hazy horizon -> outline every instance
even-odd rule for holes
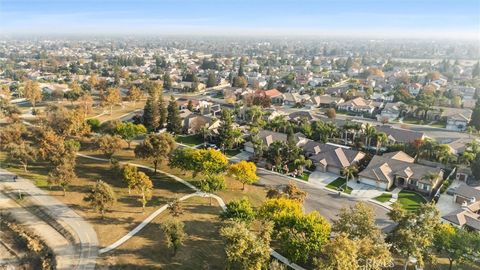
[[[119,35],[200,36],[302,37],[360,38],[417,39],[428,38],[462,40],[480,40],[480,1],[426,0],[385,1],[375,0],[360,1],[348,0],[334,1],[330,0],[318,1],[305,0],[297,1],[254,1],[178,0],[141,0],[137,1],[91,0],[66,0],[0,0],[0,34],[5,35]]]

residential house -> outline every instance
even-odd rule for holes
[[[388,153],[381,156],[375,155],[365,169],[359,173],[358,181],[385,190],[389,189],[394,185],[398,187],[411,189],[423,193],[427,195],[431,195],[436,187],[437,189],[440,184],[443,176],[443,171],[439,168],[422,165],[414,163],[414,158],[401,151]],[[426,176],[430,174],[437,176],[434,180],[430,180]]]
[[[365,100],[365,99],[361,97],[358,97],[351,100],[338,104],[338,109],[341,110],[354,112],[361,113],[371,113],[375,110],[375,105],[373,101],[369,100]]]
[[[378,133],[382,132],[386,134],[388,138],[390,143],[412,143],[419,140],[423,140],[426,137],[424,133],[417,131],[399,128],[388,125],[377,125],[379,126],[375,126],[375,128]]]
[[[427,118],[431,120],[442,121],[446,121],[446,129],[450,130],[459,131],[464,131],[470,121],[472,113],[472,109],[463,108],[459,108],[441,107],[435,106],[431,110],[427,112]]]
[[[266,130],[260,130],[257,136],[261,140],[262,144],[264,147],[268,147],[274,142],[279,141],[283,142],[287,142],[287,134],[283,133]],[[308,141],[308,140],[304,134],[300,133],[295,133],[293,137],[298,147],[298,145],[302,145]],[[254,153],[254,146],[252,142],[246,142],[244,145],[244,150],[249,153]]]
[[[209,116],[195,114],[191,114],[184,118],[183,123],[183,127],[184,133],[189,134],[196,134],[204,127],[210,128],[215,122],[219,122],[219,120],[215,120],[215,119]]]
[[[303,99],[301,95],[297,93],[287,93],[283,94],[283,104],[289,106],[294,106],[294,105],[303,103]]]
[[[309,141],[302,146],[305,156],[309,158],[313,163],[318,171],[334,173],[340,175],[342,168],[358,163],[365,155],[363,152],[357,151],[341,145],[332,144],[328,143],[326,144],[320,143],[313,141]]]
[[[415,96],[419,94],[420,90],[422,89],[422,85],[418,83],[411,83],[408,87],[408,89],[407,89],[409,93]]]
[[[280,105],[283,104],[283,94],[279,91],[276,89],[272,89],[268,90],[257,90],[254,95],[263,96],[270,98],[272,104]]]
[[[457,204],[461,205],[461,208],[446,215],[441,218],[452,225],[457,227],[480,232],[480,187],[473,187],[463,184],[456,188],[454,192],[453,201]]]
[[[377,120],[381,122],[390,122],[394,120],[399,117],[400,117],[400,115],[406,107],[405,103],[404,103],[400,101],[399,102],[391,103],[386,103],[384,107],[381,112],[381,114],[377,115]]]
[[[344,99],[340,97],[332,96],[325,94],[326,95],[314,96],[307,100],[305,104],[308,106],[313,107],[333,108],[335,107],[340,103],[344,102]]]
[[[293,112],[288,115],[289,119],[289,120],[293,121],[297,121],[297,122],[302,120],[303,119],[307,119],[305,120],[311,121],[315,118],[310,111],[296,111],[294,112]]]

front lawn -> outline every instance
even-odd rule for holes
[[[230,158],[231,157],[232,157],[242,152],[240,151],[242,150],[236,149],[232,149],[228,150],[225,150],[225,155]]]
[[[430,125],[430,126],[440,128],[445,128],[446,126],[446,122],[444,121],[437,121],[431,124]]]
[[[190,146],[193,146],[198,145],[204,143],[202,136],[197,134],[193,134],[195,135],[179,136],[177,136],[176,139],[177,142],[180,143]]]
[[[413,211],[419,208],[421,204],[426,203],[426,201],[422,196],[415,192],[402,190],[399,194],[398,198],[398,202],[402,205],[403,208],[409,211]]]
[[[406,117],[404,118],[403,118],[402,122],[408,124],[423,124],[423,121],[413,117]]]
[[[345,185],[345,178],[339,177],[338,178],[327,185],[326,187],[331,189],[338,190],[341,188],[343,190],[342,192],[349,194],[351,194],[352,189],[350,187],[346,186]]]
[[[388,201],[392,198],[392,195],[388,193],[383,193],[383,194],[379,196],[374,198],[374,200],[384,203]]]
[[[297,178],[304,181],[308,181],[309,177],[311,173],[306,171],[304,171],[304,173],[300,176],[295,177]]]

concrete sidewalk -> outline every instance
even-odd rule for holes
[[[0,208],[1,210],[11,214],[14,219],[45,241],[46,245],[52,249],[56,257],[56,269],[66,269],[64,270],[74,269],[77,264],[76,252],[74,246],[63,236],[56,230],[48,224],[30,212],[10,198],[6,196],[0,191]]]
[[[70,208],[68,206],[51,196],[46,192],[36,186],[28,180],[19,177],[14,183],[13,180],[15,174],[0,168],[0,189],[5,190],[7,189],[21,192],[28,195],[32,203],[41,207],[52,218],[61,225],[75,237],[77,242],[78,261],[75,269],[86,269],[91,270],[95,269],[98,245],[97,235],[92,226]]]

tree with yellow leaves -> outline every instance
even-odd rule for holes
[[[232,176],[238,181],[242,183],[242,190],[245,190],[245,184],[252,184],[256,182],[259,178],[256,174],[256,166],[253,162],[249,162],[244,160],[240,161],[240,162],[230,165],[228,172],[231,176]]]
[[[36,103],[42,100],[42,93],[38,83],[35,81],[28,80],[25,83],[23,92],[26,99],[29,100],[33,107],[35,108]]]
[[[111,107],[110,108],[110,114],[112,114],[113,108],[113,106],[120,104],[122,102],[122,98],[121,93],[119,88],[109,88],[107,92],[107,96],[106,94],[103,101],[104,105]]]

